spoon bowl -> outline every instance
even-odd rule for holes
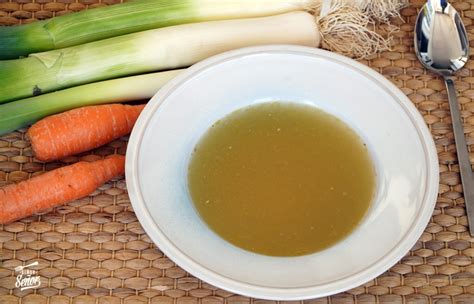
[[[446,76],[451,76],[463,67],[466,63],[469,57],[469,42],[466,30],[458,13],[450,4],[444,1],[431,1],[424,5],[422,9],[418,15],[415,27],[415,51],[418,58],[425,67],[434,72]]]

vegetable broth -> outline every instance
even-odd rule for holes
[[[271,256],[295,256],[309,254],[331,246],[351,233],[361,221],[368,209],[374,195],[376,183],[374,167],[365,144],[353,130],[339,119],[311,106],[280,102],[272,102],[255,105],[238,110],[217,121],[204,135],[194,149],[190,162],[188,176],[189,193],[199,214],[209,227],[224,239],[237,246],[250,251]]]

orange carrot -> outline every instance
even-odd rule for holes
[[[46,209],[61,205],[76,199],[84,197],[96,190],[102,184],[116,176],[124,175],[125,157],[120,155],[115,155],[105,159],[92,162],[80,162],[53,170],[19,183],[8,185],[0,189],[0,224],[7,223],[28,216]]]
[[[34,124],[27,132],[31,142],[33,152],[38,160],[45,161],[50,161],[59,159],[93,149],[130,133],[144,105],[133,106],[118,104],[103,105],[83,107],[47,117]]]

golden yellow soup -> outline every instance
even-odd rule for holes
[[[366,146],[358,135],[348,126],[336,117],[310,106],[291,103],[274,102],[255,105],[235,111],[214,124],[196,145],[190,161],[188,176],[189,192],[196,208],[203,221],[222,238],[237,246],[250,251],[271,256],[296,256],[308,254],[324,249],[343,239],[355,229],[367,212],[374,194],[376,182],[374,167]]]

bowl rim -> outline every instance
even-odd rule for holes
[[[126,153],[126,164],[125,171],[127,188],[133,209],[145,231],[155,244],[159,244],[159,249],[178,265],[191,274],[213,285],[235,293],[253,297],[274,300],[300,300],[326,296],[354,288],[376,277],[398,262],[413,246],[422,234],[432,215],[438,193],[439,181],[439,172],[437,152],[432,136],[428,129],[422,116],[406,95],[382,75],[355,60],[324,50],[307,47],[288,45],[266,45],[238,49],[219,54],[204,60],[192,66],[171,80],[156,93],[151,100],[155,102],[148,107],[148,111],[144,110],[138,119],[131,133]],[[362,271],[339,280],[308,287],[277,288],[257,285],[237,281],[215,272],[198,263],[175,247],[173,243],[159,228],[153,220],[140,191],[139,179],[137,170],[138,164],[138,158],[142,137],[147,126],[156,109],[166,101],[167,96],[182,84],[202,71],[212,66],[245,56],[263,53],[289,53],[316,57],[328,60],[356,71],[362,74],[390,94],[408,116],[416,130],[423,145],[427,173],[425,182],[426,186],[421,205],[413,222],[401,240],[394,246],[395,250],[371,264]]]

